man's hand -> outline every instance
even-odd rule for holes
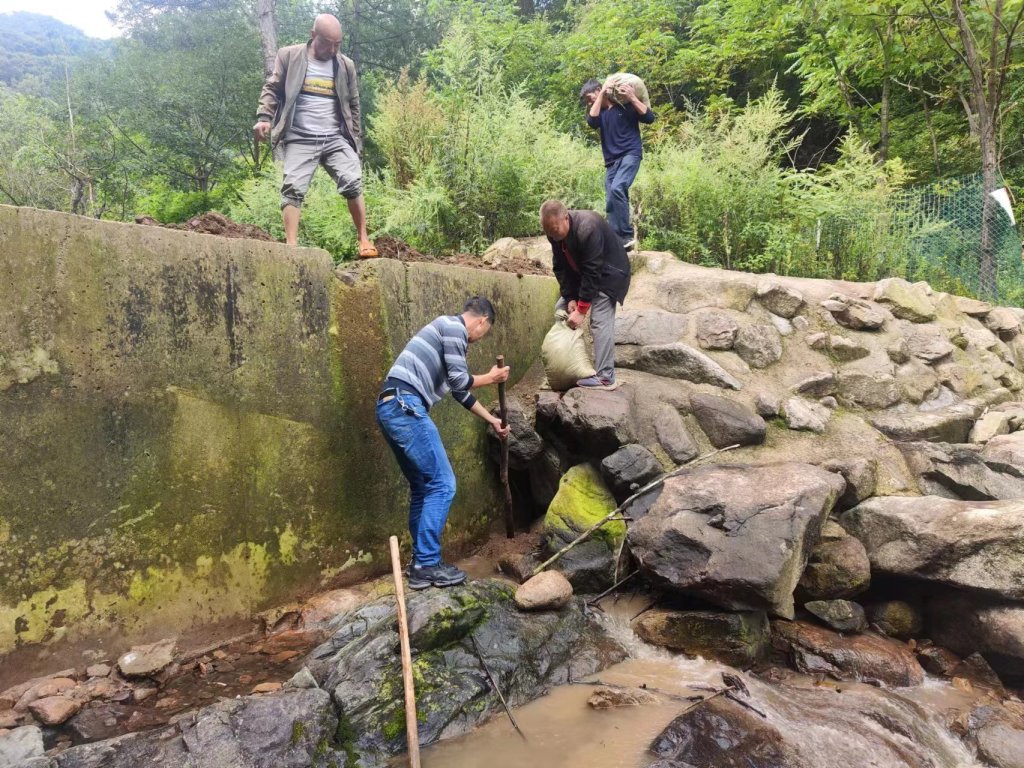
[[[577,300],[570,300],[567,305],[567,312],[570,314],[576,312],[577,306]]]
[[[510,372],[510,366],[500,367],[496,365],[491,368],[488,374],[491,382],[495,384],[505,382],[509,378]]]
[[[634,88],[630,83],[622,83],[618,86],[618,90],[622,97],[623,97],[631,102],[637,100]]]
[[[270,121],[262,120],[253,125],[253,132],[256,143],[267,140],[270,134],[272,125]]]
[[[566,322],[569,328],[576,329],[584,323],[586,316],[574,308]]]
[[[490,419],[491,426],[499,438],[503,440],[507,439],[507,438],[510,433],[510,426],[507,425],[503,427],[501,425],[501,420],[495,416]]]

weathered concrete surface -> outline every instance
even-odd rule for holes
[[[406,487],[374,421],[374,396],[393,357],[415,330],[438,314],[453,312],[473,293],[489,295],[499,318],[492,335],[471,349],[471,368],[486,369],[503,352],[518,378],[536,358],[558,291],[550,278],[382,260],[337,270],[323,251],[111,223],[37,210],[0,207],[0,486],[0,654],[20,645],[117,629],[131,639],[249,612],[324,581],[340,581],[379,566],[387,535],[405,529]],[[460,546],[480,533],[484,522],[500,505],[485,454],[483,423],[446,402],[434,413],[459,478],[448,543]]]

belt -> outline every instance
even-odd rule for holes
[[[395,398],[399,392],[398,388],[388,388],[381,391],[378,396],[377,401],[379,403],[387,402]]]

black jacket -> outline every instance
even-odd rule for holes
[[[570,229],[564,241],[555,241],[548,237],[553,253],[553,270],[560,286],[561,296],[568,300],[575,300],[591,303],[596,299],[599,292],[603,292],[619,304],[623,304],[629,288],[631,275],[630,266],[624,247],[619,238],[606,220],[596,212],[587,210],[569,211]]]

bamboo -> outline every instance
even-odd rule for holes
[[[406,727],[410,768],[420,768],[419,744],[415,694],[410,645],[398,540],[396,536],[391,536],[389,542],[398,616],[402,670],[405,698]]]
[[[500,468],[500,477],[504,492],[504,516],[507,538],[511,539],[515,537],[514,517],[511,492],[509,481],[509,441],[507,437],[501,439]],[[499,405],[501,424],[503,428],[508,426],[507,415],[506,386],[503,381],[498,384]],[[504,355],[498,355],[495,362],[499,368],[505,368]]]

